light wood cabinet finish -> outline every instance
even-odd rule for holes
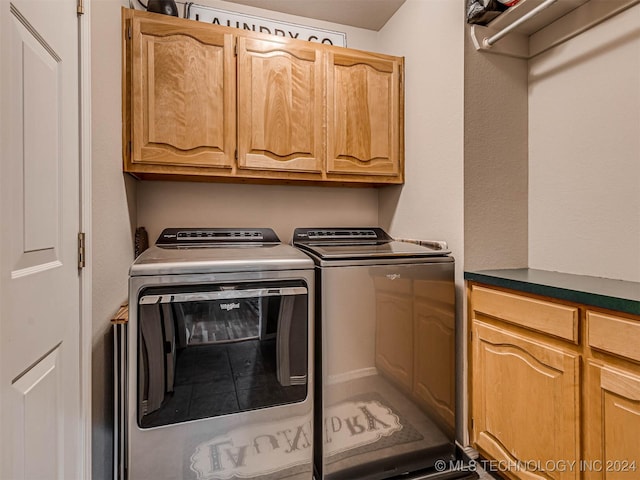
[[[401,77],[405,62],[401,58],[291,39],[123,8],[123,142],[124,170],[142,179],[197,180],[269,183],[304,183],[322,185],[352,185],[375,186],[403,183],[404,164],[403,89]]]
[[[475,311],[527,328],[563,338],[578,343],[578,308],[557,304],[551,302],[477,286],[473,293],[473,303]]]
[[[587,311],[588,333],[588,343],[592,348],[599,349],[606,352],[640,362],[640,322],[616,316],[605,314],[599,312]]]
[[[132,141],[130,157],[124,168],[128,171],[136,171],[136,164],[155,165],[184,165],[231,168],[234,162],[235,146],[235,65],[232,35],[196,25],[186,31],[182,22],[158,20],[155,15],[136,15],[131,17],[131,93]]]
[[[472,327],[473,339],[473,441],[477,448],[492,458],[509,463],[535,466],[519,473],[518,478],[527,479],[570,479],[579,478],[577,472],[546,472],[537,470],[537,462],[544,466],[548,462],[575,461],[579,460],[579,355],[541,342],[531,340],[521,335],[475,320]]]
[[[239,105],[238,109],[239,141],[238,166],[242,168],[322,173],[324,156],[323,125],[320,120],[323,116],[324,79],[323,73],[322,52],[312,46],[286,45],[278,42],[238,37],[238,91]]]
[[[613,314],[586,310],[587,330],[587,360],[585,382],[585,480],[628,480],[640,478],[640,318],[633,316],[625,317]]]
[[[587,480],[634,480],[640,477],[640,367],[631,365],[625,370],[591,359],[587,364],[586,381],[586,392],[587,398],[585,419],[587,426],[585,433],[585,461],[583,469]]]
[[[361,52],[339,52],[329,51],[328,56],[328,90],[327,94],[328,122],[328,173],[398,176],[402,175],[400,158],[401,150],[399,129],[401,122],[400,73],[403,67],[402,59],[378,56]]]
[[[529,469],[508,468],[500,473],[512,479],[548,479],[623,480],[640,478],[640,316],[597,310],[586,306],[473,283],[468,286],[471,337],[470,347],[471,435],[472,445],[488,458],[507,462],[530,461],[546,463],[552,468],[561,462],[577,462],[563,471],[536,472]]]

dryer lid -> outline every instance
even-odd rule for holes
[[[263,271],[313,269],[313,263],[309,257],[294,247],[281,243],[272,229],[256,228],[170,228],[163,231],[155,245],[149,248],[136,258],[130,269],[130,276],[165,275],[238,272],[258,272]]]

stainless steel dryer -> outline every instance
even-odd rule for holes
[[[116,334],[116,354],[118,377],[116,384],[116,425],[118,441],[116,452],[116,477],[129,480],[222,479],[242,478],[310,480],[312,475],[313,355],[314,281],[313,262],[296,248],[282,243],[271,229],[189,229],[166,229],[155,244],[136,259],[130,269],[129,322]]]
[[[294,230],[293,243],[312,257],[316,265],[316,383],[315,464],[318,478],[336,480],[404,478],[427,478],[431,479],[478,478],[474,472],[466,471],[455,444],[456,403],[454,259],[443,242],[419,242],[395,241],[380,228],[299,228]]]

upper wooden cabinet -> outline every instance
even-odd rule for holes
[[[238,41],[238,135],[238,167],[244,168],[286,171],[322,172],[324,153],[323,126],[320,120],[323,116],[323,74],[322,53],[309,45],[286,46],[278,42],[240,37]]]
[[[302,182],[318,184],[347,184],[378,185],[403,183],[403,99],[402,72],[405,64],[401,58],[291,39],[123,8],[123,130],[124,170],[144,179],[186,179],[268,182]]]
[[[402,59],[359,52],[332,52],[328,53],[328,138],[328,161],[327,172],[334,173],[396,176],[401,173],[399,128],[401,123],[400,77],[403,65]]]
[[[131,153],[125,168],[129,171],[150,171],[148,166],[167,165],[183,165],[232,168],[236,146],[235,115],[235,62],[233,48],[233,36],[195,24],[187,33],[181,26],[156,15],[131,15],[130,32],[130,111],[132,124],[130,133]]]

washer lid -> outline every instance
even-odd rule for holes
[[[298,243],[297,246],[313,253],[322,259],[329,260],[358,259],[375,258],[410,258],[436,256],[442,256],[448,254],[449,252],[420,245],[413,243],[397,241],[391,241],[387,242],[370,244],[330,244],[308,243],[302,244]]]
[[[340,227],[336,228],[296,228],[294,232],[293,243],[300,248],[323,260],[371,259],[380,258],[411,258],[441,256],[449,255],[450,251],[437,242],[400,241],[394,240],[379,227]]]

